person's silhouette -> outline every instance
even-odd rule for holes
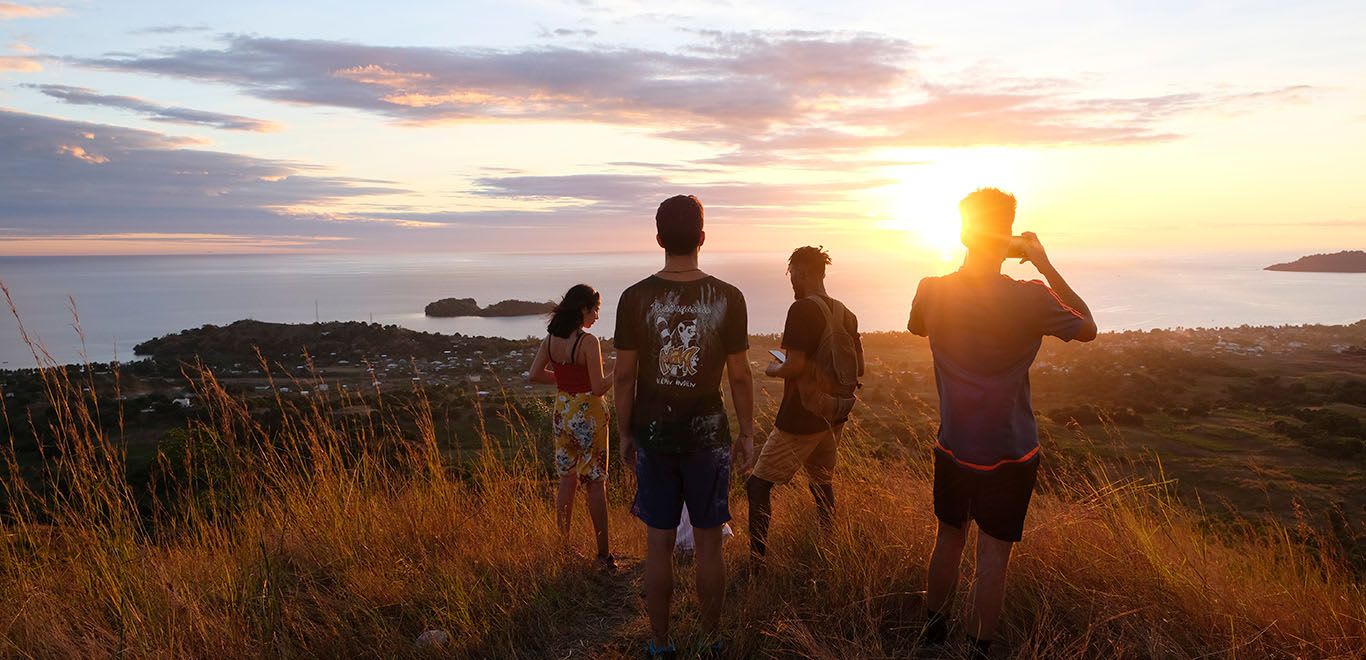
[[[1031,402],[1028,372],[1046,334],[1066,340],[1093,341],[1098,327],[1086,305],[1052,265],[1037,236],[1029,232],[1012,239],[1016,198],[991,187],[973,192],[961,201],[962,239],[969,252],[957,273],[921,280],[912,307],[907,329],[930,340],[938,391],[941,422],[935,448],[934,507],[940,525],[929,571],[926,639],[933,643],[943,642],[948,632],[944,609],[956,585],[969,520],[979,526],[975,587],[966,629],[976,653],[984,654],[994,637],[1002,608],[1006,571],[1013,543],[1020,540],[1040,461],[1037,431]],[[1000,274],[1001,265],[1011,251],[1012,242],[1049,282],[1019,281]]]

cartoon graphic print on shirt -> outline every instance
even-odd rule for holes
[[[735,287],[713,277],[690,281],[670,281],[653,275],[626,289],[620,298],[614,344],[618,350],[636,351],[639,357],[631,425],[638,447],[647,451],[683,453],[729,445],[730,438],[720,385],[728,356],[748,349],[747,312],[744,297]]]
[[[667,386],[696,388],[700,365],[705,358],[704,347],[698,341],[699,335],[714,336],[719,330],[721,322],[725,317],[727,305],[724,297],[685,305],[680,303],[678,291],[670,291],[651,302],[647,313],[648,319],[658,334],[660,343],[657,384]]]
[[[684,376],[695,376],[698,372],[699,356],[702,348],[696,345],[697,330],[695,319],[681,322],[671,330],[666,327],[661,331],[661,349],[659,355],[659,370],[661,375],[674,379]]]

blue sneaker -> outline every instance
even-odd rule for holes
[[[671,660],[676,660],[677,656],[677,652],[675,646],[671,643],[666,647],[657,647],[654,642],[651,640],[647,642],[646,651],[646,658],[650,659]]]

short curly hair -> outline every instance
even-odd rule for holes
[[[826,266],[833,263],[831,256],[822,247],[804,246],[793,251],[788,260],[787,272],[791,273],[794,267],[817,273],[824,278]]]

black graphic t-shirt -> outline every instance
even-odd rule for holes
[[[723,446],[731,441],[720,385],[727,356],[748,349],[747,310],[743,295],[736,287],[710,276],[685,283],[652,276],[628,288],[620,297],[614,340],[615,348],[637,351],[637,379],[631,426],[638,448],[663,453],[683,453]]]

